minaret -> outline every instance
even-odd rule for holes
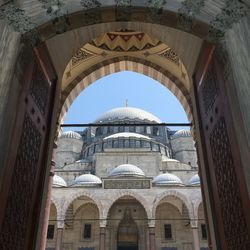
[[[128,107],[128,99],[126,99],[125,103],[125,107]]]

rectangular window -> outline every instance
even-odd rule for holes
[[[172,231],[171,224],[164,224],[164,233],[165,239],[172,239]]]
[[[48,225],[47,234],[47,239],[53,239],[54,237],[54,232],[55,226],[53,225]]]
[[[135,132],[135,126],[130,126],[129,128],[129,132]]]
[[[201,224],[202,240],[203,238],[204,240],[207,239],[207,234],[206,225],[205,224]]]
[[[151,127],[147,126],[146,131],[147,134],[151,134]]]
[[[84,239],[91,239],[91,224],[84,224],[84,234],[83,232]]]

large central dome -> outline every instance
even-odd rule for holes
[[[139,120],[152,122],[161,123],[161,120],[157,117],[150,113],[141,109],[132,107],[122,107],[120,108],[116,108],[106,112],[102,115],[95,121],[96,123],[103,122],[107,122],[111,121],[127,119],[134,120]]]

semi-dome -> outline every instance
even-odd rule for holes
[[[102,184],[102,182],[100,178],[94,175],[90,174],[85,174],[81,175],[75,178],[74,183],[73,181],[73,186],[94,186]]]
[[[152,122],[161,123],[161,120],[157,117],[150,113],[144,110],[138,108],[130,107],[119,107],[121,108],[116,108],[108,111],[106,112],[102,115],[95,121],[96,123],[113,121],[116,120],[122,120],[128,118],[126,119],[135,120],[143,120]]]
[[[191,132],[187,130],[181,130],[177,131],[175,134],[174,132],[173,139],[174,139],[182,137],[191,137]]]
[[[175,175],[168,173],[162,173],[164,174],[160,174],[153,179],[152,183],[156,185],[156,186],[171,185],[181,185],[183,184],[179,177],[178,177]]]
[[[65,131],[67,132],[63,132],[60,137],[61,138],[66,138],[77,139],[81,140],[82,138],[82,136],[78,133],[74,131]]]
[[[126,177],[124,176],[133,177],[141,177],[145,176],[144,172],[138,167],[134,165],[130,164],[122,164],[113,169],[110,174],[109,177]]]
[[[194,174],[196,175],[192,176],[188,182],[188,185],[197,186],[201,185],[200,184],[200,178],[198,174]]]
[[[53,182],[52,186],[55,187],[67,187],[67,184],[63,178],[57,175],[54,175],[53,178]]]
[[[109,139],[125,138],[129,138],[144,139],[151,140],[151,138],[147,136],[141,134],[129,132],[123,132],[119,133],[113,134],[104,138],[104,140]]]

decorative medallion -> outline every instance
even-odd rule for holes
[[[90,53],[85,50],[85,49],[82,48],[78,50],[75,54],[72,59],[72,66],[74,66],[80,62],[85,60],[88,59],[94,55]]]
[[[175,63],[175,64],[179,65],[179,58],[175,52],[170,48],[169,48],[162,53],[160,55],[169,60]]]

